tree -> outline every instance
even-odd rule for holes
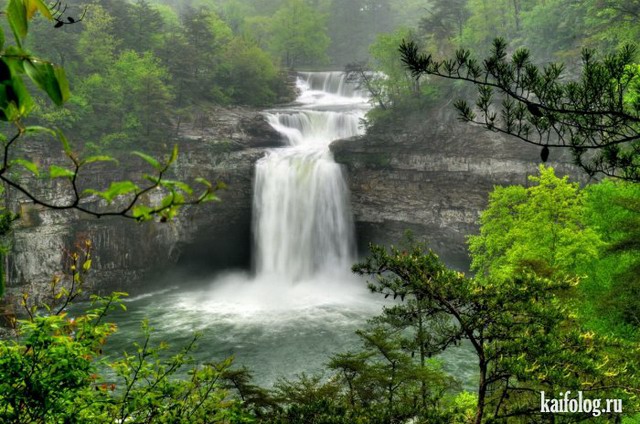
[[[86,101],[86,106],[83,111],[83,119],[74,128],[85,143],[91,141],[96,148],[102,152],[117,149],[129,148],[133,145],[141,146],[152,141],[158,143],[167,141],[167,134],[171,124],[171,102],[173,98],[173,91],[168,72],[150,52],[140,54],[131,50],[125,50],[111,61],[106,71],[89,75],[80,82],[76,93]]]
[[[131,42],[126,44],[133,46],[137,52],[142,53],[150,51],[154,45],[158,44],[163,27],[163,21],[162,16],[157,8],[149,3],[145,0],[137,0],[131,7],[131,11],[130,16],[133,24],[129,31],[125,32],[124,35],[131,37]]]
[[[103,348],[107,340],[117,329],[115,324],[106,322],[106,317],[115,308],[126,309],[121,300],[123,293],[115,293],[108,297],[93,297],[87,311],[71,317],[65,308],[82,293],[85,277],[91,266],[90,242],[86,241],[70,254],[64,274],[52,281],[52,303],[42,306],[44,313],[24,294],[22,304],[27,318],[16,323],[18,335],[14,340],[0,340],[0,419],[7,424],[89,423],[120,422],[186,423],[201,424],[215,422],[237,424],[250,422],[250,416],[238,400],[229,398],[229,392],[222,387],[225,374],[230,372],[231,360],[201,365],[195,364],[190,356],[199,335],[178,351],[170,352],[166,343],[156,343],[152,338],[152,329],[143,323],[142,342],[133,344],[133,352],[106,359]],[[175,378],[180,374],[188,371],[189,378]]]
[[[302,0],[285,0],[279,10],[274,14],[271,24],[271,47],[274,54],[282,58],[283,63],[289,68],[293,68],[301,64],[319,64],[327,61],[326,51],[329,45],[330,40],[326,33],[325,16],[309,6]]]
[[[117,54],[117,50],[122,41],[114,35],[115,31],[114,26],[118,21],[103,8],[97,4],[89,5],[86,22],[84,23],[85,29],[81,34],[78,41],[78,52],[80,57],[83,58],[82,71],[84,74],[103,73],[113,62]],[[100,39],[100,44],[94,41]]]
[[[586,226],[586,208],[584,194],[576,183],[570,183],[567,176],[558,179],[552,168],[541,165],[539,169],[539,176],[528,177],[533,184],[527,188],[520,186],[496,187],[490,194],[488,207],[480,216],[481,231],[479,235],[469,237],[469,248],[472,258],[472,269],[478,273],[477,278],[486,278],[499,279],[508,278],[520,271],[527,269],[550,278],[565,275],[576,275],[590,263],[598,258],[603,243],[598,235],[593,229]]]
[[[462,49],[457,51],[454,58],[442,61],[436,60],[429,54],[421,53],[414,41],[403,42],[400,47],[402,60],[415,77],[433,75],[455,80],[469,81],[477,86],[479,94],[473,109],[464,99],[455,104],[463,120],[481,125],[492,131],[508,134],[528,143],[542,147],[541,158],[546,162],[550,149],[556,147],[571,150],[575,163],[591,175],[602,174],[640,182],[640,106],[629,101],[629,91],[635,89],[635,81],[639,78],[638,69],[633,63],[635,48],[628,46],[599,60],[593,50],[583,50],[583,68],[579,79],[565,82],[563,78],[563,64],[550,64],[542,68],[533,64],[528,49],[517,49],[509,58],[506,41],[496,38],[490,56],[481,62],[472,57],[469,50]]]
[[[62,132],[43,127],[26,125],[23,120],[33,111],[35,103],[24,81],[24,75],[30,80],[59,107],[70,97],[68,82],[63,68],[34,56],[25,49],[24,42],[28,33],[29,22],[38,11],[46,18],[53,20],[53,15],[47,6],[39,0],[10,0],[5,16],[12,31],[14,44],[5,44],[0,54],[0,120],[7,122],[13,130],[12,136],[1,135],[3,147],[0,159],[0,178],[7,187],[18,192],[34,203],[54,210],[77,210],[93,216],[120,216],[143,221],[158,216],[163,220],[173,218],[182,205],[194,204],[218,199],[214,193],[217,188],[207,181],[200,179],[205,188],[201,194],[195,194],[192,188],[185,183],[166,179],[167,171],[177,157],[177,145],[166,161],[159,161],[139,151],[135,154],[153,168],[154,172],[142,175],[144,182],[114,181],[104,190],[89,189],[82,190],[79,176],[84,169],[97,163],[114,162],[113,158],[104,155],[81,158],[72,149],[67,139]],[[50,178],[63,180],[68,188],[68,196],[63,199],[51,199],[36,194],[29,188],[28,181],[45,173],[36,163],[23,157],[15,157],[16,144],[28,137],[51,137],[60,141],[63,152],[69,163],[65,165],[52,164],[46,172]],[[149,204],[143,202],[154,188],[163,191],[161,202]],[[104,202],[98,208],[84,204],[91,195]],[[0,40],[5,39],[3,31]]]
[[[484,48],[489,46],[492,40],[498,37],[513,39],[517,37],[520,31],[521,7],[522,0],[500,0],[491,2],[486,0],[468,0],[466,6],[468,18],[465,22],[461,35],[461,39],[464,40],[464,45],[470,45],[476,48]],[[534,2],[524,2],[525,4]]]
[[[398,58],[395,51],[398,44],[401,40],[406,39],[413,38],[413,34],[408,28],[401,28],[390,34],[380,34],[370,48],[372,71],[379,75],[377,79],[384,102],[387,106],[401,102],[405,97],[409,97],[420,92],[420,79],[411,77]]]
[[[619,1],[619,0],[592,0],[585,2],[588,9],[586,20],[591,30],[591,37],[602,46],[608,48],[618,48],[630,43],[635,44],[640,36],[640,31],[637,26],[640,22],[640,2],[636,0]]]
[[[373,246],[367,260],[353,267],[356,273],[373,277],[370,287],[374,292],[406,301],[420,302],[423,326],[430,330],[425,345],[428,352],[441,352],[463,340],[469,343],[478,359],[477,401],[473,423],[508,422],[525,416],[528,421],[545,419],[540,408],[540,391],[555,393],[559,390],[583,391],[595,397],[626,397],[632,412],[635,407],[634,395],[638,391],[633,370],[637,369],[639,363],[625,353],[632,346],[624,342],[583,330],[574,318],[576,312],[570,302],[562,301],[573,294],[577,283],[575,279],[546,278],[525,270],[505,279],[471,279],[458,272],[446,268],[434,253],[421,244],[412,243],[402,248]],[[562,417],[567,422],[580,422],[585,418],[580,413]]]
[[[640,243],[640,185],[633,183],[616,180],[607,180],[587,187],[585,191],[586,221],[587,225],[595,230],[604,243],[600,259],[590,266],[584,267],[583,272],[589,275],[586,288],[586,302],[594,306],[591,317],[603,321],[606,328],[630,338],[636,336],[640,325],[640,303]]]
[[[588,21],[588,11],[592,9],[587,2],[571,2],[564,0],[552,0],[543,2],[538,2],[522,16],[522,42],[531,48],[532,55],[538,59],[538,63],[543,63],[560,60],[569,64],[570,72],[580,57],[581,50],[585,47],[595,47],[589,33],[595,28]]]
[[[430,8],[426,10],[428,14],[420,20],[419,26],[421,33],[429,36],[429,43],[437,45],[438,52],[447,51],[452,39],[462,37],[464,25],[470,15],[469,11],[466,7],[467,1],[463,0],[446,1],[440,0],[432,3]]]
[[[421,95],[425,94],[427,99],[433,91],[433,87],[426,85],[422,85],[420,78],[413,78],[403,65],[396,52],[397,46],[402,40],[415,38],[414,32],[406,28],[399,28],[395,32],[386,34],[379,34],[369,48],[370,60],[366,63],[351,63],[345,67],[345,71],[347,80],[357,85],[359,89],[368,90],[372,102],[376,103],[380,109],[385,110],[395,106],[407,104],[413,106],[413,100],[420,99]]]
[[[223,65],[219,71],[216,79],[219,83],[222,91],[231,102],[246,105],[260,106],[272,104],[278,98],[278,92],[283,90],[278,86],[280,81],[278,72],[269,55],[256,46],[238,37],[234,37],[225,50],[223,57]]]

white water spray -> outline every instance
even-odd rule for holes
[[[353,259],[355,251],[353,222],[349,205],[349,193],[341,168],[334,160],[329,148],[330,141],[351,137],[361,133],[360,120],[363,116],[363,99],[344,79],[344,75],[338,72],[304,73],[297,81],[301,92],[299,99],[304,106],[267,114],[268,122],[289,142],[289,147],[272,150],[256,164],[254,204],[254,227],[256,270],[258,277],[266,275],[277,276],[290,282],[297,282],[331,269],[347,270]],[[331,106],[342,106],[341,110],[325,110]],[[314,106],[322,106],[322,110],[313,110]],[[345,110],[344,105],[355,105]]]
[[[384,300],[369,293],[363,280],[349,272],[354,247],[352,218],[349,209],[347,188],[340,168],[334,161],[328,147],[332,140],[359,134],[358,121],[367,108],[366,99],[346,84],[341,73],[307,73],[297,81],[301,91],[297,106],[268,114],[269,121],[289,142],[289,147],[271,150],[257,165],[255,187],[255,230],[257,262],[257,275],[231,271],[217,276],[202,287],[187,291],[178,283],[177,288],[141,295],[130,300],[128,313],[119,321],[118,335],[128,341],[113,351],[128,349],[129,340],[139,335],[139,320],[146,316],[162,338],[188,342],[194,329],[204,333],[196,358],[200,363],[235,355],[235,363],[249,366],[258,384],[270,385],[280,377],[293,378],[302,372],[313,373],[325,370],[329,354],[357,349],[361,344],[353,332],[364,325],[366,319],[380,313]],[[465,357],[454,352],[455,374],[472,381],[475,356],[471,352]]]

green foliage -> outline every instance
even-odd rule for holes
[[[370,285],[373,291],[400,299],[400,304],[386,310],[382,320],[402,328],[409,325],[414,328],[415,337],[429,355],[446,350],[463,340],[469,342],[478,359],[478,375],[477,399],[473,421],[477,423],[516,419],[539,420],[539,390],[553,392],[558,388],[576,390],[588,389],[593,394],[599,393],[603,397],[623,397],[633,414],[637,383],[634,370],[638,368],[638,361],[627,354],[628,349],[637,349],[636,345],[584,330],[575,319],[577,312],[575,304],[566,300],[576,295],[577,280],[556,275],[547,278],[526,270],[513,272],[508,278],[493,279],[489,278],[470,279],[445,267],[433,252],[425,250],[423,245],[411,243],[407,247],[386,249],[373,245],[371,255],[365,262],[354,267],[355,271],[375,278]],[[567,415],[566,422],[579,422],[583,417]],[[428,332],[422,336],[415,329],[420,323]],[[464,416],[470,413],[465,406],[456,410]],[[384,336],[385,343],[389,343],[389,336]]]
[[[594,50],[583,50],[583,66],[579,80],[563,81],[564,65],[555,63],[542,67],[534,66],[528,49],[518,49],[509,57],[504,39],[495,39],[490,56],[481,62],[472,57],[469,50],[459,49],[453,59],[440,61],[434,60],[431,54],[422,53],[415,42],[402,42],[400,49],[403,61],[415,76],[434,75],[449,79],[472,82],[479,89],[474,109],[464,100],[458,100],[455,105],[459,112],[462,120],[479,124],[492,131],[508,134],[529,143],[543,147],[541,155],[543,162],[547,160],[550,147],[565,148],[571,152],[575,163],[591,176],[602,174],[632,181],[640,180],[638,131],[640,123],[640,111],[626,100],[626,92],[633,89],[631,84],[636,78],[636,67],[632,66],[636,50],[633,46],[626,46],[614,54],[596,60]]]
[[[206,182],[204,191],[197,195],[186,184],[175,182],[168,184],[162,179],[177,156],[177,145],[167,161],[156,162],[155,174],[143,176],[151,184],[142,185],[127,181],[112,182],[109,189],[102,191],[88,189],[80,193],[78,175],[89,166],[103,162],[110,162],[115,160],[107,155],[99,155],[82,159],[73,150],[69,141],[62,131],[36,125],[26,126],[24,121],[37,105],[25,83],[25,76],[44,94],[57,106],[61,106],[69,97],[69,86],[63,68],[33,55],[22,47],[28,32],[28,23],[37,11],[49,19],[53,19],[51,12],[40,0],[11,0],[7,8],[6,16],[13,31],[15,45],[4,43],[0,52],[0,118],[8,122],[15,132],[11,138],[2,136],[4,146],[0,177],[6,187],[16,190],[35,203],[51,209],[62,210],[75,209],[94,216],[117,215],[145,221],[159,215],[161,220],[172,219],[182,205],[217,200],[213,192],[220,187]],[[166,102],[170,98],[165,86],[158,83],[166,76],[153,57],[147,53],[141,57],[136,52],[128,51],[121,54],[104,78],[95,72],[90,79],[96,86],[105,81],[112,94],[119,91],[124,99],[138,96],[132,112],[122,107],[123,121],[138,123],[150,135],[155,119],[167,119],[160,111],[159,104]],[[25,181],[44,174],[35,161],[22,157],[13,157],[15,146],[25,138],[31,138],[38,142],[50,137],[58,140],[68,164],[51,163],[46,174],[51,179],[59,178],[68,180],[69,199],[65,204],[42,199],[32,193]],[[102,9],[96,6],[91,13],[96,19],[89,26],[88,34],[95,37],[105,35],[105,41],[97,64],[103,70],[113,58],[115,42],[111,43],[108,34],[114,20]],[[100,195],[108,204],[117,203],[117,209],[97,210],[80,205],[82,199],[95,194]],[[147,205],[140,204],[144,200],[149,201],[147,193],[155,188],[160,189],[161,201]],[[80,49],[88,49],[89,40],[95,44],[95,39],[86,39],[78,44]],[[126,124],[120,126],[121,132],[127,129]],[[76,103],[88,108],[87,102]],[[159,87],[157,91],[153,92],[152,87]]]
[[[275,13],[271,22],[271,31],[272,37],[270,42],[272,51],[280,56],[283,64],[289,68],[294,68],[301,64],[322,64],[328,60],[326,53],[330,40],[326,33],[325,17],[309,6],[302,0],[284,0],[281,8]]]
[[[525,188],[520,186],[496,187],[490,195],[489,206],[480,216],[480,235],[469,236],[469,248],[472,255],[472,267],[478,274],[477,279],[502,280],[526,269],[550,278],[560,278],[573,275],[581,277],[581,283],[574,299],[580,307],[580,320],[589,328],[604,334],[612,333],[631,339],[636,337],[639,322],[637,317],[638,269],[638,200],[640,193],[636,184],[607,180],[580,190],[577,184],[568,182],[567,177],[559,178],[554,175],[553,169],[540,166],[540,177],[529,177],[535,185]]]
[[[88,76],[78,87],[78,95],[86,99],[86,106],[82,112],[83,120],[74,126],[76,137],[80,135],[86,140],[94,140],[105,150],[129,148],[134,144],[148,144],[152,141],[162,140],[170,125],[171,110],[170,103],[173,97],[172,88],[168,83],[169,77],[167,71],[151,53],[139,54],[131,50],[123,52],[111,62],[106,72],[102,71]],[[120,136],[114,140],[107,135],[118,133]],[[89,101],[92,99],[109,99],[109,101]]]
[[[85,315],[72,319],[65,314],[45,316],[34,316],[31,320],[20,322],[20,341],[0,341],[1,358],[0,363],[0,373],[2,380],[0,387],[0,418],[7,423],[33,422],[46,423],[88,416],[81,412],[83,403],[95,397],[92,385],[95,379],[96,366],[94,362],[106,337],[116,329],[113,324],[101,323],[102,316],[118,300],[118,294],[106,299],[95,299],[97,303]]]
[[[470,15],[466,0],[456,0],[452,1],[442,0],[438,0],[431,3],[428,14],[421,19],[419,24],[420,34],[424,36],[427,44],[440,54],[449,53],[454,44],[462,38],[464,25]]]
[[[488,208],[480,216],[481,231],[479,236],[469,236],[469,249],[473,259],[472,268],[482,277],[503,280],[523,270],[531,270],[542,276],[552,277],[566,275],[575,275],[577,271],[597,259],[602,243],[597,233],[592,229],[585,226],[585,205],[584,196],[577,183],[570,183],[567,176],[560,178],[555,175],[553,168],[541,165],[539,169],[540,177],[528,177],[533,184],[526,188],[519,186],[496,187],[490,195]]]
[[[580,55],[581,49],[588,46],[595,47],[588,38],[590,27],[587,23],[587,14],[588,2],[569,2],[565,0],[552,0],[544,2],[536,2],[522,17],[522,41],[518,44],[524,44],[530,48],[534,56],[538,59],[539,63],[556,60],[566,60],[569,65]]]
[[[182,8],[151,4],[143,0],[131,3],[119,0],[88,5],[82,24],[66,25],[53,31],[42,22],[35,22],[29,44],[35,49],[64,63],[75,92],[64,109],[53,109],[38,99],[34,115],[43,125],[63,127],[76,144],[90,153],[145,147],[153,148],[174,141],[184,120],[197,113],[208,103],[267,106],[292,97],[291,89],[286,85],[286,77],[275,63],[274,59],[255,43],[249,42],[247,34],[236,34],[224,17],[208,6]]]
[[[284,90],[278,70],[267,54],[258,47],[240,38],[236,37],[229,43],[223,56],[224,65],[218,77],[222,87],[222,91],[227,98],[241,104],[256,106],[262,106],[273,104]]]
[[[370,47],[370,52],[372,60],[371,70],[375,73],[381,74],[376,80],[377,90],[383,98],[382,102],[388,106],[401,101],[404,97],[408,97],[419,92],[420,88],[419,80],[414,80],[403,65],[397,54],[397,47],[403,40],[412,38],[412,34],[410,30],[403,28],[391,34],[382,34],[378,36],[376,40]]]
[[[432,84],[427,84],[424,79],[414,77],[407,70],[398,56],[397,51],[398,45],[405,40],[416,40],[416,34],[407,28],[401,28],[392,33],[378,35],[374,43],[370,45],[369,52],[371,58],[368,63],[351,63],[345,67],[347,80],[355,84],[361,89],[369,93],[372,105],[377,106],[367,113],[368,126],[384,126],[388,121],[392,121],[399,116],[404,116],[408,113],[425,108],[438,96],[438,88]]]
[[[628,337],[637,336],[637,330],[640,325],[638,294],[640,287],[640,247],[637,242],[640,238],[640,188],[637,184],[606,180],[600,183],[589,186],[586,191],[587,222],[590,227],[595,229],[605,244],[600,260],[585,268],[584,272],[590,276],[585,285],[584,303],[594,312],[590,315],[584,314],[593,321],[596,328],[604,326],[604,330],[617,332]]]
[[[152,330],[143,322],[141,343],[133,343],[133,352],[105,357],[103,350],[108,339],[117,329],[116,325],[105,321],[109,312],[115,308],[126,309],[121,300],[125,293],[114,293],[107,297],[92,296],[90,305],[85,312],[71,316],[66,309],[83,290],[85,277],[91,267],[90,242],[85,242],[80,251],[69,254],[67,273],[52,280],[51,303],[42,305],[42,311],[24,294],[22,304],[29,318],[16,322],[18,335],[15,340],[0,340],[0,419],[6,424],[33,423],[49,424],[65,422],[96,424],[112,421],[139,423],[252,423],[251,417],[223,386],[223,380],[231,365],[231,359],[199,366],[190,358],[199,335],[176,353],[171,354],[166,343],[155,344],[152,340]]]
[[[83,30],[77,41],[74,41],[78,56],[82,58],[81,67],[77,71],[87,75],[100,74],[107,70],[114,60],[117,50],[121,43],[116,34],[114,26],[117,20],[112,16],[99,4],[90,5],[83,23]],[[47,39],[42,41],[38,40],[35,41],[37,47],[42,43],[42,50],[45,50],[50,36],[47,32]],[[100,44],[94,41],[100,39]],[[55,37],[55,33],[51,34]]]
[[[602,1],[590,0],[585,2],[584,9],[585,21],[588,26],[588,30],[587,35],[590,42],[600,47],[608,49],[616,49],[630,43],[637,43],[640,35],[638,27],[638,19],[640,10],[640,6],[637,1],[604,0]]]

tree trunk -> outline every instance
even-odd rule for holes
[[[486,398],[487,390],[487,383],[486,379],[487,375],[487,364],[483,357],[482,359],[481,357],[479,366],[480,368],[480,372],[478,394],[477,410],[476,415],[474,420],[474,424],[481,424],[483,419],[484,410]]]

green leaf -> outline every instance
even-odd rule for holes
[[[164,167],[159,161],[152,157],[144,153],[137,151],[135,151],[131,153],[141,158],[151,165],[156,169],[161,172],[164,168]]]
[[[102,192],[97,192],[98,195],[102,197],[110,203],[117,197],[135,192],[139,190],[139,187],[131,181],[125,180],[127,181],[112,182],[108,189]]]
[[[50,178],[71,178],[75,176],[75,172],[71,170],[55,165],[51,165],[49,169]]]
[[[54,137],[56,136],[56,132],[53,130],[49,128],[41,126],[28,126],[24,129],[26,134],[37,133],[45,133],[50,135]]]
[[[158,176],[146,174],[144,174],[143,177],[154,184],[158,184],[161,180]]]
[[[214,192],[208,191],[202,195],[199,200],[202,202],[220,201],[220,199]]]
[[[172,164],[177,159],[178,155],[178,146],[179,145],[175,144],[172,151],[171,155],[169,159],[168,164]]]
[[[4,31],[0,30],[0,52],[4,47],[5,38]]]
[[[160,183],[163,186],[172,189],[179,189],[188,194],[192,194],[193,193],[193,189],[187,184],[183,182],[179,181],[169,180],[161,180]]]
[[[50,98],[56,105],[60,106],[68,99],[69,95],[68,83],[66,77],[62,68],[56,67],[47,62],[37,62],[33,60],[25,60],[23,64],[25,71],[31,80],[40,88],[47,93]]]
[[[9,65],[14,73],[24,73],[23,63],[25,58],[29,57],[29,53],[20,46],[12,45],[6,46],[5,55],[5,60]]]
[[[62,144],[64,152],[68,155],[71,155],[72,151],[68,140],[62,131],[58,130],[57,133],[58,137]]]
[[[15,76],[15,71],[13,76],[10,80],[6,80],[0,84],[0,107],[3,111],[5,116],[8,121],[14,121],[27,114],[32,110],[35,105],[27,89],[19,76]]]
[[[25,5],[22,0],[10,0],[7,9],[7,15],[9,23],[18,45],[21,46],[21,40],[26,36],[28,28],[27,15],[27,11]]]
[[[54,66],[54,72],[60,91],[62,95],[62,101],[65,102],[70,98],[70,92],[69,85],[64,68],[58,66]]]
[[[21,78],[17,77],[14,77],[11,82],[12,86],[18,97],[18,102],[17,104],[20,117],[24,117],[34,108],[35,104],[31,96],[23,82]]]
[[[40,0],[25,0],[25,4],[26,14],[27,19],[31,19],[34,15],[36,11],[40,11],[40,12],[46,19],[52,20],[53,18],[51,12],[47,6]]]
[[[132,212],[132,213],[134,217],[139,219],[140,220],[149,220],[151,217],[150,213],[153,209],[145,205],[138,205],[133,207]]]
[[[97,162],[114,162],[118,163],[116,159],[110,156],[106,155],[98,155],[94,156],[91,156],[84,159],[79,164],[84,165]]]
[[[40,174],[38,166],[34,163],[25,159],[18,158],[18,159],[11,160],[10,165],[17,164],[15,165],[20,165],[22,166],[34,174],[34,175],[39,176]]]
[[[174,204],[175,200],[175,197],[171,194],[169,194],[164,197],[163,198],[161,202],[160,209],[165,208],[167,208]]]
[[[197,177],[196,179],[195,177],[195,181],[204,185],[208,187],[208,188],[212,188],[212,184],[207,180],[201,177]]]

